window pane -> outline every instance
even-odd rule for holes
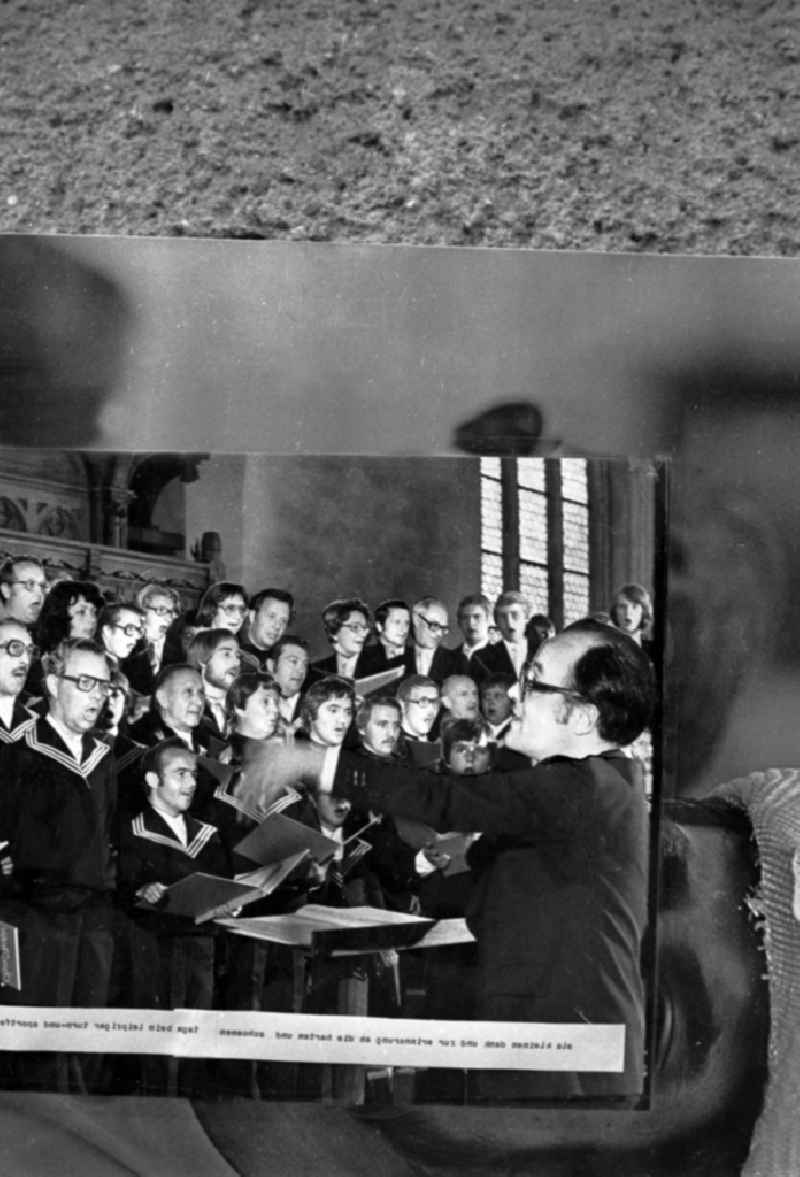
[[[563,577],[564,597],[564,624],[566,625],[587,615],[589,610],[589,581],[588,576],[573,573],[565,572]]]
[[[544,493],[545,489],[545,469],[544,458],[520,458],[517,463],[517,478],[519,486]]]
[[[531,606],[531,612],[548,613],[549,608],[548,593],[548,572],[546,568],[531,564],[521,563],[520,568],[520,590]]]
[[[578,504],[563,502],[563,513],[564,567],[572,571],[578,571],[588,574],[589,570],[589,542],[588,509]]]
[[[548,558],[546,500],[544,495],[529,490],[519,489],[519,522],[520,560],[546,564]]]
[[[488,598],[493,606],[503,587],[502,562],[501,557],[482,550],[481,557],[481,592]]]
[[[585,459],[573,458],[561,459],[561,480],[563,497],[584,504],[588,504],[588,491],[587,464]]]
[[[482,477],[489,477],[500,480],[501,476],[501,462],[500,458],[494,457],[480,457],[480,472]]]
[[[490,479],[481,478],[481,545],[483,549],[500,554],[502,553],[502,497],[501,484]]]

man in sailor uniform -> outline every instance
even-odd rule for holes
[[[35,650],[29,630],[21,623],[11,618],[0,618],[0,758],[4,746],[15,744],[35,723],[37,716],[21,702],[19,697],[24,687],[27,675]]]
[[[6,755],[2,803],[2,837],[10,842],[14,881],[24,904],[21,941],[22,1003],[31,1005],[96,1007],[106,1005],[113,950],[111,897],[115,883],[114,837],[116,798],[115,767],[109,747],[90,734],[110,687],[110,663],[101,646],[82,638],[64,641],[44,662],[48,713],[26,729]],[[30,1081],[38,1085],[66,1087],[69,1082],[63,1056],[50,1056],[49,1065],[31,1069]],[[79,1088],[93,1069],[72,1060],[72,1076]]]
[[[192,919],[158,910],[168,886],[195,873],[228,876],[228,858],[215,827],[194,818],[188,813],[196,788],[196,757],[178,737],[171,737],[148,749],[141,762],[146,796],[142,810],[122,825],[120,835],[119,899],[131,912],[132,1002],[135,1008],[175,1008],[211,1009],[214,977],[215,934],[210,923],[195,924]],[[143,1059],[142,1071],[144,1092],[164,1089],[165,1077],[169,1089],[176,1078],[174,1066],[165,1074],[161,1060]],[[191,1091],[196,1085],[201,1068],[189,1066],[181,1067],[182,1086]]]

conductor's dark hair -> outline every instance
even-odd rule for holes
[[[587,619],[567,627],[563,632],[569,634],[585,634],[596,639],[578,658],[573,668],[572,685],[582,699],[595,705],[598,711],[597,733],[605,740],[623,746],[633,742],[651,722],[655,703],[655,687],[653,667],[647,655],[631,638],[612,627]]]

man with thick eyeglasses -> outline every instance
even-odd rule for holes
[[[9,840],[16,884],[24,905],[21,942],[22,1002],[30,1005],[99,1007],[106,1004],[113,948],[111,898],[116,879],[112,846],[115,841],[116,777],[110,747],[90,734],[110,689],[111,664],[103,648],[93,641],[71,638],[43,658],[48,711],[16,744],[9,760],[0,803],[0,837]],[[88,1062],[74,1059],[70,1070],[65,1056],[32,1056],[26,1070],[30,1084],[67,1090],[70,1081],[79,1088],[92,1085],[101,1056],[90,1056]]]
[[[120,663],[129,657],[137,643],[142,638],[144,631],[143,615],[137,607],[124,602],[105,606],[98,620],[97,631],[106,653]]]
[[[27,628],[19,622],[9,618],[2,618],[0,622],[0,744],[5,745],[16,743],[35,722],[36,716],[20,700],[30,666],[37,652]]]
[[[34,557],[22,556],[6,560],[0,567],[0,611],[4,617],[13,618],[27,627],[33,626],[38,619],[48,587],[43,567],[40,561]]]
[[[294,749],[284,753],[287,775],[319,779],[357,807],[424,822],[437,830],[483,831],[470,864],[477,879],[466,918],[479,946],[477,1015],[485,1020],[622,1024],[625,1028],[625,1059],[622,1073],[480,1072],[474,1095],[480,1099],[615,1097],[633,1102],[641,1096],[644,1070],[644,995],[640,964],[648,895],[648,812],[639,763],[621,752],[649,721],[654,699],[651,664],[638,645],[616,630],[591,622],[577,624],[540,646],[506,743],[527,757],[531,766],[516,772],[491,772],[478,777],[438,777],[413,767],[340,755],[313,759],[313,749]],[[306,756],[305,767],[289,759]],[[271,764],[273,782],[280,762]]]
[[[313,662],[309,669],[309,683],[331,675],[354,680],[364,675],[362,652],[371,627],[371,613],[365,602],[357,598],[332,600],[323,610],[322,619],[327,638],[334,652],[327,657]]]
[[[414,763],[423,765],[436,763],[441,751],[438,740],[430,740],[430,734],[437,718],[440,706],[439,688],[433,680],[424,676],[415,674],[403,679],[397,689],[396,696],[402,708],[402,723],[401,736],[398,746],[398,753],[405,759],[410,758]]]
[[[142,640],[124,660],[121,667],[136,694],[148,698],[152,695],[156,679],[164,660],[165,641],[168,629],[180,613],[180,600],[174,589],[152,582],[143,587],[137,595],[136,604],[140,612],[143,626]]]
[[[432,679],[439,688],[451,672],[452,660],[451,652],[442,645],[449,632],[449,615],[446,605],[439,599],[433,596],[425,596],[416,601],[412,607],[412,642],[407,649],[405,659],[406,674],[417,674]]]

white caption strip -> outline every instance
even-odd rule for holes
[[[183,1010],[169,1011],[106,1009],[78,1009],[8,1006],[0,1017],[0,1049],[171,1055],[180,1057],[239,1058],[370,1065],[622,1073],[625,1030],[621,1025],[485,1022],[363,1018],[330,1015]]]

